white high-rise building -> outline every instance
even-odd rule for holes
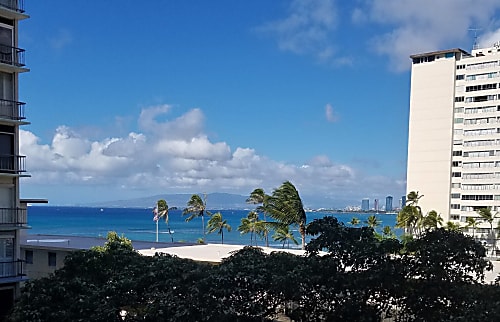
[[[447,221],[459,222],[464,226],[467,217],[479,217],[476,210],[490,206],[493,213],[500,211],[500,41],[488,48],[474,49],[469,53],[460,49],[454,49],[411,55],[412,61],[407,178],[407,192],[416,191],[425,196],[418,201],[425,215],[429,210],[436,210]],[[490,226],[483,223],[480,227],[485,228]]]

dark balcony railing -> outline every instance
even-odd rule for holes
[[[24,0],[0,0],[0,7],[3,7],[8,9],[13,10],[17,12],[23,13],[25,12],[24,7]]]
[[[3,226],[22,226],[27,224],[27,210],[22,208],[0,208],[0,228]]]
[[[21,260],[12,260],[10,261],[0,261],[0,278],[5,278],[20,277],[25,275],[23,272],[23,261]]]
[[[0,44],[0,62],[6,64],[18,67],[21,67],[25,66],[25,50],[23,49],[18,48],[6,45]]]
[[[0,173],[17,173],[26,172],[25,161],[26,157],[25,156],[13,155],[0,155]]]
[[[19,121],[20,120],[24,120],[25,118],[24,108],[26,103],[22,102],[13,101],[11,100],[0,99],[0,118]]]

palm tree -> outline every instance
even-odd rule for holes
[[[298,225],[302,240],[302,249],[305,249],[305,241],[306,215],[300,195],[293,184],[289,181],[285,181],[280,187],[274,190],[272,194],[268,199],[268,203],[265,210],[276,220],[283,225]]]
[[[460,231],[461,227],[460,228],[460,224],[450,221],[449,220],[446,224],[445,229],[455,231]]]
[[[477,227],[479,223],[474,217],[466,217],[466,226],[467,228],[472,227],[473,237],[474,239],[475,237],[475,232]]]
[[[485,208],[481,208],[476,211],[479,215],[480,216],[482,221],[485,222],[489,223],[490,227],[490,234],[489,234],[492,241],[492,252],[491,250],[492,255],[495,253],[496,249],[496,237],[495,233],[493,229],[493,222],[496,217],[497,217],[498,213],[492,214],[491,209],[491,207],[487,207]]]
[[[186,223],[197,217],[202,217],[202,224],[203,240],[205,240],[205,230],[204,217],[206,210],[206,194],[203,201],[198,194],[193,194],[190,199],[187,203],[187,208],[184,209],[182,215],[190,215],[185,219]],[[207,212],[208,216],[211,214]]]
[[[422,222],[422,226],[426,229],[436,229],[440,226],[443,226],[443,219],[435,210],[431,210],[423,219]]]
[[[368,226],[369,227],[374,228],[379,226],[381,222],[381,221],[377,219],[375,215],[370,215],[365,222]]]
[[[247,198],[246,202],[251,204],[258,205],[256,209],[254,210],[258,213],[262,213],[264,217],[264,222],[267,222],[266,213],[267,202],[269,197],[266,193],[265,195],[264,189],[260,188],[255,188],[250,194],[249,198]],[[267,227],[261,227],[263,228],[262,233],[263,233],[267,248],[269,244],[268,238],[269,228],[267,224],[263,225]]]
[[[421,209],[418,203],[419,199],[423,197],[423,195],[418,196],[418,192],[412,191],[407,195],[407,199],[406,204],[400,212],[398,213],[396,221],[396,228],[405,228],[405,233],[409,233],[411,235],[419,235],[419,231],[422,224],[423,217]]]
[[[360,224],[360,219],[356,217],[352,217],[351,222],[350,220],[349,224],[355,227],[356,226]]]
[[[273,236],[273,240],[282,242],[283,244],[282,248],[284,248],[286,243],[288,244],[288,248],[290,248],[290,241],[292,241],[295,245],[299,245],[293,234],[290,230],[288,225],[281,225],[275,230],[275,234]]]
[[[255,234],[257,229],[256,225],[258,220],[258,215],[255,211],[250,211],[247,216],[248,217],[242,218],[241,217],[241,222],[240,226],[238,226],[237,230],[242,234],[250,233],[250,246],[252,246],[252,243],[254,235]]]
[[[167,225],[168,233],[170,234],[171,240],[173,243],[173,238],[172,233],[169,226],[169,210],[167,202],[163,199],[161,199],[157,201],[157,213],[158,219],[164,217]]]
[[[218,213],[213,214],[209,220],[207,224],[208,233],[212,233],[216,231],[221,235],[221,244],[223,244],[223,237],[224,239],[223,232],[225,228],[228,232],[231,232],[231,227],[227,222],[227,220],[224,220],[221,213],[217,212]]]

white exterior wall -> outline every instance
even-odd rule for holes
[[[441,58],[431,62],[416,64],[412,66],[410,105],[407,179],[407,193],[411,191],[418,191],[420,195],[424,195],[419,202],[424,214],[434,209],[447,221],[449,216],[452,150],[453,134],[453,114],[455,90],[455,57],[450,58]]]

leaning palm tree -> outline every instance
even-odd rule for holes
[[[203,201],[198,194],[193,194],[190,199],[187,203],[187,208],[184,209],[182,215],[190,215],[184,221],[188,222],[197,217],[201,217],[202,221],[202,226],[203,240],[205,240],[205,230],[204,217],[206,210],[206,194]],[[211,214],[207,212],[208,216]]]
[[[217,233],[221,235],[221,244],[223,244],[224,236],[224,229],[225,229],[229,232],[231,232],[232,228],[231,227],[227,222],[227,220],[224,220],[221,213],[217,212],[218,213],[213,214],[209,220],[207,224],[208,233],[212,233],[217,231]]]
[[[485,208],[481,208],[476,211],[479,215],[480,216],[482,221],[485,222],[489,223],[490,227],[490,238],[492,242],[492,252],[491,250],[492,256],[495,252],[496,248],[496,237],[495,233],[493,229],[493,222],[499,213],[492,214],[491,209],[491,207],[487,207]]]
[[[305,239],[306,215],[300,195],[293,184],[289,181],[285,181],[280,187],[275,189],[272,194],[268,199],[266,210],[270,215],[270,216],[283,225],[298,225],[302,240],[302,249],[305,249]]]
[[[466,217],[466,227],[468,228],[472,228],[472,232],[473,236],[471,237],[475,238],[475,232],[478,226],[479,222],[478,220],[477,220],[473,217]]]
[[[298,242],[293,234],[290,230],[288,225],[281,225],[275,230],[275,234],[273,236],[273,240],[277,241],[282,242],[282,248],[284,248],[286,243],[287,243],[289,249],[290,247],[290,241],[291,241],[296,245],[298,245]]]
[[[169,210],[167,202],[163,199],[161,199],[157,201],[157,213],[158,219],[164,217],[167,225],[168,232],[171,238],[172,243],[173,242],[173,238],[172,233],[170,229],[169,222]]]
[[[423,217],[422,223],[422,227],[425,229],[436,229],[440,226],[443,226],[443,219],[435,210],[431,210],[425,217]]]
[[[266,209],[269,196],[265,194],[264,189],[260,188],[255,188],[250,194],[249,198],[246,199],[246,202],[251,204],[258,205],[255,210],[256,214],[262,213],[264,218],[263,222],[264,222],[262,229],[262,233],[266,242],[266,246],[269,246],[268,236],[270,229],[269,225],[267,225]]]
[[[258,219],[258,215],[255,211],[250,211],[247,216],[248,217],[242,218],[241,219],[241,223],[238,227],[237,229],[241,234],[245,234],[250,233],[250,246],[252,246],[253,239],[254,235],[255,234],[257,229],[256,226]]]
[[[412,235],[419,235],[422,225],[423,217],[422,213],[421,208],[418,204],[419,199],[423,197],[421,194],[419,197],[418,192],[412,191],[407,195],[406,205],[403,208],[398,214],[396,220],[396,228],[405,228],[405,233]]]

